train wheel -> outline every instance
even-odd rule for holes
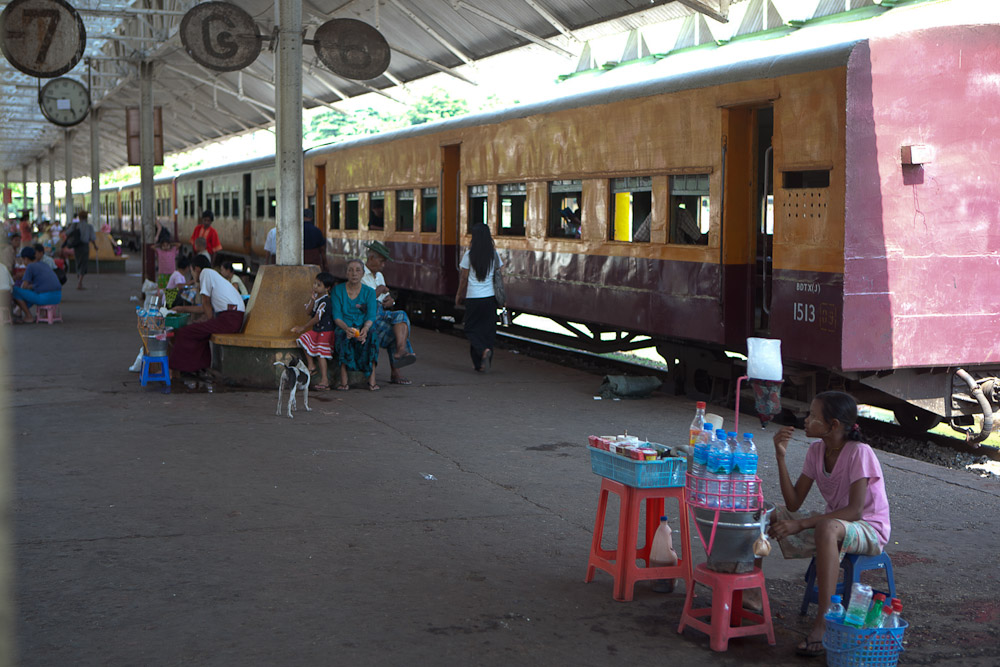
[[[937,426],[943,419],[934,413],[911,405],[905,405],[893,409],[894,415],[899,424],[907,431],[913,433],[923,433]]]

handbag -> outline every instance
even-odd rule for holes
[[[82,244],[81,239],[81,233],[79,227],[74,225],[67,233],[64,245],[66,247],[72,249]]]
[[[493,276],[494,297],[498,307],[504,308],[506,299],[505,288],[502,275],[499,270],[501,263],[499,255],[495,253],[496,262],[494,267]]]

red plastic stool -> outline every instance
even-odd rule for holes
[[[57,322],[62,322],[61,312],[58,304],[54,304],[50,305],[38,305],[36,308],[36,323],[46,322],[51,325]]]
[[[635,582],[640,580],[684,578],[687,583],[692,581],[692,565],[687,512],[684,502],[684,491],[683,487],[655,488],[635,488],[603,477],[585,581],[591,582],[598,567],[614,577],[613,598],[619,601],[629,601],[633,599]],[[676,534],[680,544],[678,563],[674,566],[650,568],[648,559],[653,535],[663,514],[664,498],[675,497],[679,504],[677,516],[680,522],[680,532]],[[617,542],[615,550],[605,550],[602,546],[608,499],[611,493],[618,494],[620,501]],[[646,502],[645,542],[641,549],[637,548],[642,501]],[[642,559],[648,567],[640,568],[636,565],[636,559]]]
[[[718,652],[726,651],[730,638],[761,634],[766,634],[769,645],[775,645],[775,640],[764,576],[761,569],[755,567],[753,572],[741,574],[718,573],[708,569],[706,564],[700,564],[695,568],[692,585],[688,586],[684,609],[677,633],[682,633],[686,626],[691,626],[709,635],[711,649]],[[742,609],[742,590],[760,588],[762,596],[762,615]],[[692,609],[695,583],[700,583],[712,588],[712,608]],[[754,621],[755,625],[743,626],[742,620]],[[710,616],[706,622],[698,619],[703,616]]]

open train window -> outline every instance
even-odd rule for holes
[[[329,229],[339,229],[341,221],[341,194],[330,195],[330,214]]]
[[[488,218],[488,185],[473,185],[468,188],[469,204],[468,227],[469,232],[477,224],[487,224]]]
[[[359,193],[350,193],[346,195],[345,223],[344,230],[357,230],[359,227]]]
[[[276,195],[276,189],[268,189],[268,204],[267,217],[272,218],[276,218],[276,210],[277,206]]]
[[[510,236],[525,236],[526,204],[526,183],[510,183],[498,185],[498,217],[499,223],[498,234]]]
[[[548,237],[580,239],[582,223],[582,180],[557,180],[549,183],[549,194]]]
[[[258,190],[256,193],[256,218],[264,218],[266,213],[266,195],[264,190]]]
[[[240,209],[239,200],[239,192],[233,192],[230,194],[231,202],[231,206],[232,216],[238,218],[242,217]]]
[[[384,220],[385,206],[385,195],[384,191],[373,191],[370,195],[369,217],[368,228],[382,230],[385,226]]]
[[[222,211],[223,217],[230,218],[230,199],[228,195],[224,195],[222,199]]]
[[[640,242],[649,242],[652,205],[651,191],[652,187],[652,178],[648,176],[611,179],[611,222],[609,239],[613,241]]]
[[[397,231],[403,231],[412,232],[414,227],[415,203],[414,191],[412,190],[400,190],[396,191],[396,204],[395,209],[397,213]]]
[[[707,245],[710,220],[709,174],[689,174],[670,177],[670,221],[669,242],[673,244],[694,245]]]
[[[422,210],[421,223],[421,232],[430,233],[437,232],[438,220],[438,187],[422,188],[421,197]]]
[[[806,170],[804,171],[786,171],[782,172],[783,184],[783,189],[829,188],[830,183],[830,170]]]

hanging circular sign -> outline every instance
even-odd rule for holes
[[[187,52],[197,63],[216,71],[236,71],[253,63],[260,53],[261,43],[255,21],[244,9],[227,2],[208,2],[195,6],[184,15],[180,27],[180,38]]]
[[[64,0],[12,0],[0,14],[0,49],[9,62],[17,69],[29,75],[41,78],[57,77],[71,70],[82,58],[86,45],[86,30],[82,19],[75,9]]]
[[[319,59],[333,72],[348,79],[365,80],[374,79],[386,71],[390,62],[390,48],[387,41],[380,32],[368,24],[354,19],[333,19],[320,26],[314,34],[314,48]]]

